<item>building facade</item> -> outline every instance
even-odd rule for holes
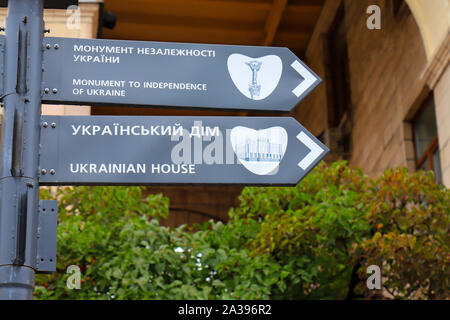
[[[448,64],[450,51],[449,20],[450,22],[449,1],[326,1],[307,50],[306,60],[325,80],[323,85],[316,89],[295,111],[296,118],[315,134],[320,136],[332,149],[331,159],[347,159],[351,166],[360,166],[367,175],[376,177],[389,167],[406,166],[412,171],[420,169],[434,170],[438,181],[450,186],[449,139],[449,114],[450,108],[449,91],[450,85]],[[365,23],[370,16],[365,9],[374,4],[381,9],[381,29],[369,29]]]

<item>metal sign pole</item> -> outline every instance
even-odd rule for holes
[[[3,141],[1,147],[0,178],[0,299],[32,299],[33,294],[36,264],[38,236],[38,215],[39,193],[38,179],[41,100],[42,62],[43,47],[42,45],[44,25],[43,20],[43,0],[8,0],[8,16],[6,20],[6,39],[1,48],[4,52],[3,89],[2,96],[3,100],[4,122],[2,130]]]

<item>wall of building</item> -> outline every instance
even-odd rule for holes
[[[351,166],[360,166],[370,177],[376,177],[389,167],[407,166],[411,171],[415,170],[415,158],[411,127],[409,122],[429,92],[434,89],[441,155],[441,161],[444,172],[444,183],[450,186],[449,125],[450,105],[448,59],[448,30],[446,39],[442,40],[438,50],[427,51],[424,45],[423,33],[416,19],[418,12],[414,15],[405,4],[395,15],[391,1],[381,0],[364,0],[358,1],[344,0],[350,75],[352,133],[350,153],[347,157]],[[341,1],[332,0],[326,2],[306,55],[307,63],[325,80],[321,86],[298,106],[295,115],[304,125],[316,135],[326,131],[328,124],[328,110],[331,97],[328,91],[329,81],[326,74],[327,66],[326,62],[327,36]],[[381,8],[381,30],[369,30],[366,25],[367,16],[366,8],[374,3]],[[433,49],[437,45],[433,39]],[[444,10],[440,15],[446,15]]]
[[[369,30],[366,26],[367,15],[360,13],[364,13],[369,3],[373,5],[374,1],[346,1],[346,21],[348,25],[347,39],[350,71],[353,128],[351,137],[352,149],[350,164],[360,166],[367,174],[376,177],[387,168],[408,165],[414,170],[414,155],[407,154],[405,142],[410,140],[409,129],[404,126],[405,115],[421,96],[425,83],[421,76],[427,65],[427,60],[420,32],[413,15],[400,11],[395,17],[388,1],[377,1],[382,13],[382,30]]]
[[[194,186],[152,186],[147,188],[148,192],[154,194],[161,193],[170,199],[170,213],[168,217],[160,223],[164,225],[174,227],[184,224],[192,225],[195,224],[202,224],[210,220],[221,221],[228,221],[228,212],[231,207],[237,207],[239,204],[238,197],[241,193],[242,187],[230,186],[207,186],[198,185]]]
[[[439,145],[441,160],[443,182],[446,186],[450,187],[450,99],[450,4],[450,0],[405,0],[408,4],[413,14],[420,29],[427,56],[427,67],[423,77],[426,81],[428,89],[433,90],[436,107],[436,115],[439,139]]]

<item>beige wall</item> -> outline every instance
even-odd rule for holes
[[[440,48],[441,44],[445,41],[450,28],[450,0],[406,0],[416,20],[420,30],[428,58],[430,61]]]

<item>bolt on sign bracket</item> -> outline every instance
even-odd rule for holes
[[[38,219],[37,248],[36,269],[37,273],[51,273],[56,271],[56,260],[57,238],[57,222],[58,202],[55,200],[39,200]]]
[[[4,62],[4,58],[5,42],[5,37],[1,37],[0,40],[0,61]],[[3,99],[4,95],[3,81],[0,81],[0,103]],[[4,71],[4,64],[2,63],[0,63],[0,76],[3,77]]]

